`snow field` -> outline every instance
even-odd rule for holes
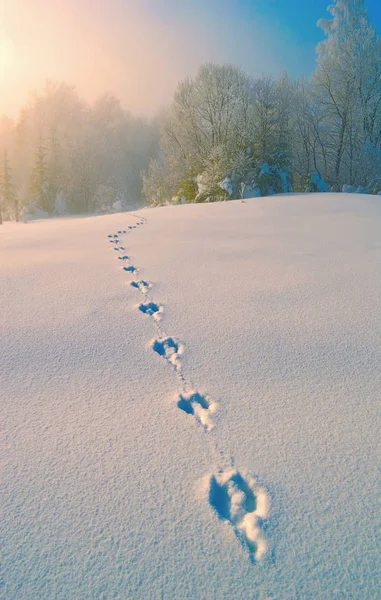
[[[255,479],[252,475],[248,474],[245,480],[239,472],[231,469],[225,471],[222,464],[216,475],[210,475],[208,494],[209,502],[219,519],[229,521],[233,526],[237,534],[255,560],[260,560],[266,552],[267,545],[260,528],[262,521],[268,517],[269,500],[265,490],[256,486]],[[131,285],[135,283],[135,287],[145,296],[145,300],[138,307],[141,312],[150,316],[154,319],[159,335],[151,344],[153,350],[173,365],[182,385],[181,393],[176,396],[177,407],[190,416],[204,428],[205,432],[210,432],[214,426],[212,418],[218,407],[218,403],[204,393],[190,389],[190,384],[186,380],[181,371],[181,356],[184,351],[184,345],[176,342],[157,324],[164,311],[164,307],[150,299],[150,294],[148,290],[152,287],[152,283],[131,281]],[[120,252],[124,253],[125,247],[121,245],[120,235],[128,232],[119,230],[117,234],[111,234],[107,236]],[[138,273],[139,269],[131,265],[122,269],[134,275]],[[126,255],[116,257],[125,261],[130,260]],[[144,225],[144,220],[138,220],[135,226]]]
[[[380,370],[380,205],[377,197],[337,194],[314,194],[205,205],[142,210],[137,216],[125,215],[4,225],[0,232],[0,396],[6,422],[2,446],[4,517],[1,522],[4,573],[1,598],[257,598],[378,598],[380,578],[376,534],[379,518],[377,510]],[[159,321],[154,311],[138,309],[151,303],[161,309]]]

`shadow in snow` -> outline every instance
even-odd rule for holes
[[[139,280],[141,281],[132,281],[130,285],[136,289],[138,289],[144,294],[147,292],[150,286],[151,285],[147,282],[143,280]]]
[[[156,303],[152,302],[147,302],[149,303],[143,303],[139,305],[139,310],[145,314],[152,315],[159,312],[160,308]]]
[[[248,474],[246,479],[237,471],[233,469],[210,476],[208,497],[209,503],[220,520],[228,521],[234,527],[235,533],[254,559],[259,560],[266,553],[267,545],[261,530],[262,521],[268,517],[269,501],[265,490],[256,486],[255,478]]]

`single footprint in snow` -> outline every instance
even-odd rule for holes
[[[164,358],[170,362],[176,369],[179,369],[181,365],[181,356],[183,353],[184,348],[182,344],[176,341],[171,337],[165,337],[167,338],[155,339],[152,343],[152,347],[155,352],[160,356]]]
[[[148,290],[151,286],[151,284],[143,280],[139,280],[141,281],[133,281],[129,284],[136,289],[139,289],[143,294],[147,293]]]
[[[266,491],[262,488],[257,486],[255,478],[249,474],[244,478],[235,468],[210,476],[208,496],[210,505],[216,513],[219,519],[230,522],[234,529],[237,536],[244,544],[255,559],[260,560],[266,552],[267,546],[261,530],[262,521],[268,517],[269,509],[269,499]]]
[[[218,404],[207,395],[206,394],[202,394],[196,391],[192,391],[190,392],[180,394],[177,399],[177,406],[186,413],[193,416],[204,428],[206,431],[210,431],[214,426],[211,418],[218,408]]]
[[[124,267],[123,266],[123,270],[127,272],[134,273],[138,272],[137,271],[136,267],[135,267],[132,265]]]
[[[139,310],[145,314],[152,316],[155,320],[159,320],[161,317],[162,312],[163,314],[163,307],[153,302],[147,302],[145,303],[141,303],[139,306]]]

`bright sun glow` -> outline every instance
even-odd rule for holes
[[[13,46],[10,41],[3,37],[0,37],[0,76],[3,76],[10,68],[14,60],[14,51]]]

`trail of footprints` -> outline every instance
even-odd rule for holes
[[[255,561],[259,561],[266,553],[267,544],[263,534],[263,522],[267,519],[269,510],[269,498],[265,489],[258,486],[254,477],[250,474],[242,474],[231,466],[218,469],[216,473],[209,476],[207,482],[208,503],[219,519],[231,525],[237,537]],[[153,319],[159,334],[151,343],[152,350],[161,358],[165,360],[173,367],[181,382],[182,388],[175,398],[177,408],[190,417],[208,434],[214,429],[213,417],[218,409],[218,403],[206,394],[194,389],[186,382],[181,369],[181,359],[184,352],[184,344],[164,332],[159,323],[164,311],[163,306],[148,297],[152,284],[142,279],[134,279],[129,284],[144,296],[144,300],[138,305],[138,311]],[[123,271],[137,277],[139,270],[131,261],[131,257],[125,253],[126,249],[123,245],[120,237],[145,224],[146,219],[132,215],[138,219],[136,223],[107,237],[122,264]]]

